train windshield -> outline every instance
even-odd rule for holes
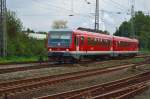
[[[70,46],[72,33],[71,31],[51,31],[49,35],[48,45],[51,47],[69,47]]]

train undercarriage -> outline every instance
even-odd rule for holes
[[[133,57],[137,55],[137,53],[129,53],[123,54],[125,53],[115,54],[113,53],[109,54],[111,53],[99,54],[79,54],[75,53],[63,52],[49,52],[48,55],[49,61],[52,62],[67,63],[67,62],[71,63],[75,63],[86,60],[100,60],[107,59],[118,58],[129,57]]]

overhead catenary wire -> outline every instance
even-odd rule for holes
[[[68,16],[70,14],[71,10],[66,10],[61,8],[61,10],[64,10],[59,13],[53,13],[53,11],[48,9],[50,8],[46,6],[45,6],[42,4],[36,2],[36,5],[37,3],[39,7],[47,11],[44,13],[33,13],[29,14],[31,13],[26,14],[24,13],[19,15],[26,16],[60,16],[58,15]],[[86,17],[93,18],[92,15],[88,14],[79,13],[73,12],[76,16]],[[60,11],[60,8],[58,8],[56,9]],[[18,13],[18,12],[17,11],[17,13]]]
[[[122,7],[126,9],[129,7],[126,7],[126,6],[119,3],[115,1],[111,0],[110,1],[119,6],[122,8]]]
[[[49,8],[47,6],[50,6],[56,9],[60,10],[60,9],[64,11],[61,11],[62,14],[60,14],[61,15],[70,13],[72,10],[71,9],[65,9],[65,8],[59,6],[54,5],[54,4],[50,3],[49,2],[46,4],[47,6],[43,5],[39,2],[39,0],[31,0],[35,2],[40,6],[40,8],[46,9],[47,10],[47,12],[51,12],[51,10],[48,10]],[[78,13],[74,11],[73,12],[75,15],[82,16],[82,17],[90,17],[90,18],[93,18],[93,16],[90,15],[89,13],[88,14]],[[44,16],[44,15],[49,15],[49,14],[43,14],[41,15],[41,14],[23,14],[24,16]],[[114,13],[115,14],[115,12],[107,11],[107,13],[112,14]],[[51,16],[57,16],[57,15],[53,15],[52,13]],[[117,12],[116,12],[117,13]],[[120,13],[121,14],[121,13]],[[59,14],[58,14],[59,15]]]
[[[149,15],[150,15],[150,10],[147,5],[148,3],[146,1],[142,3],[145,3],[143,5],[145,9],[145,11],[146,13],[144,14]]]
[[[72,10],[70,7],[68,8],[67,9],[66,4],[68,7],[70,4],[70,1],[72,0],[66,0],[69,1],[68,3],[66,2],[65,1],[65,5],[60,5],[60,3],[58,4],[54,3],[54,1],[51,2],[51,0],[46,0],[46,3],[44,0],[43,2],[45,3],[41,3],[42,1],[40,0],[31,0],[35,2],[33,3],[40,5],[40,8],[47,10],[43,12],[46,12],[44,13],[34,13],[36,14],[32,13],[31,14],[29,13],[25,14],[23,13],[19,15],[30,17],[31,16],[41,17],[40,16],[44,17],[45,16],[58,16],[62,15],[63,16],[67,16],[71,13],[72,11],[75,16],[77,16],[84,17],[93,19],[94,17],[93,15],[89,13],[79,12],[75,9],[73,9],[73,11]],[[107,5],[108,3],[108,2],[112,4],[108,6],[113,6],[115,10],[116,7],[116,11],[109,11],[105,10],[104,12],[105,12],[112,15],[116,15],[118,14],[119,16],[126,15],[128,12],[128,7],[122,4],[117,2],[118,1],[112,0],[103,0]],[[54,11],[57,12],[56,10],[60,11],[60,13],[53,13]],[[52,11],[53,10],[50,9],[57,9]],[[83,1],[85,0],[80,0]],[[89,1],[91,0],[87,0]],[[64,3],[64,0],[63,1]]]
[[[48,3],[44,5],[51,6],[52,8],[52,6],[60,10],[60,9],[64,11],[69,13],[72,12],[72,10],[71,9],[67,9],[59,6],[57,6],[51,3],[47,2]],[[93,17],[87,14],[79,13],[78,13],[74,11],[73,12],[73,14],[80,16],[93,18]],[[38,1],[40,0],[31,0],[33,1],[39,4],[39,5],[43,5]],[[48,10],[50,8],[43,8]],[[40,3],[38,3],[38,2],[39,2]]]
[[[110,3],[114,5],[110,5],[116,7],[118,10],[123,11],[128,11],[128,8],[126,7],[121,6],[112,1],[108,0],[103,0],[104,3],[109,4],[107,3],[111,4]]]

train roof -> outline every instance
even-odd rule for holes
[[[83,34],[84,35],[96,36],[100,36],[108,38],[112,38],[113,37],[115,39],[122,41],[135,42],[140,42],[136,39],[126,37],[112,36],[107,34],[103,34],[103,32],[101,31],[97,31],[97,32],[93,29],[79,28],[77,29],[54,29],[50,31],[49,30],[49,34],[51,32],[58,32],[56,31],[63,32],[73,32],[77,33],[81,35]]]
[[[92,36],[97,36],[95,37],[101,36],[107,38],[113,38],[117,40],[131,42],[139,42],[137,39],[125,37],[113,36],[99,33],[92,32],[80,30],[76,30],[74,31],[80,34],[84,34]]]
[[[113,36],[114,38],[115,39],[123,41],[136,42],[138,42],[138,40],[134,38],[123,37],[117,36]]]
[[[88,31],[78,30],[73,31],[76,32],[80,34],[81,36],[82,34],[86,35],[99,37],[100,36],[108,38],[112,38],[113,36],[100,33],[90,32]]]
[[[48,32],[58,32],[56,31],[63,32],[72,32],[74,30],[70,29],[53,29]]]

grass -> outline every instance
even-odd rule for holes
[[[21,56],[22,57],[16,56],[12,56],[10,57],[3,57],[5,58],[0,57],[0,63],[6,63],[19,62],[27,62],[34,61],[38,61],[39,57],[40,56],[33,56],[29,57]],[[44,57],[44,60],[46,60],[46,57]]]
[[[131,62],[135,62],[135,63],[144,61],[146,59],[142,58],[134,58],[128,61]]]
[[[145,50],[143,49],[139,51],[141,52],[139,53],[143,54],[150,55],[150,50]]]
[[[39,57],[40,56],[29,56],[31,57],[23,56],[12,56],[10,57],[6,57],[4,58],[0,57],[0,63],[6,63],[19,62],[27,62],[34,61],[38,61]],[[141,50],[140,53],[147,54],[145,55],[150,55],[150,50]],[[133,62],[137,62],[142,61],[144,60],[141,58],[137,58],[139,59],[133,59]],[[44,57],[44,60],[47,60],[47,57]]]

